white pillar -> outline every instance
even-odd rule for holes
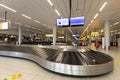
[[[104,32],[105,44],[105,49],[108,50],[110,46],[110,30],[109,29],[110,25],[109,20],[106,20],[104,26]]]
[[[67,42],[67,32],[65,35],[65,42]]]
[[[18,44],[20,47],[21,43],[21,26],[19,26],[18,29]]]
[[[53,47],[55,47],[56,43],[56,26],[53,26]]]

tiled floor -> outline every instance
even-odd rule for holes
[[[112,48],[112,49],[108,51],[102,50],[98,50],[101,51],[110,55],[114,58],[115,62],[115,64],[114,71],[108,74],[100,76],[92,77],[77,77],[65,76],[53,73],[46,70],[40,67],[36,64],[30,61],[20,59],[12,58],[4,57],[0,57],[0,77],[6,77],[10,75],[12,75],[17,73],[21,73],[24,75],[20,78],[16,79],[17,80],[120,80],[120,69],[119,71],[120,67],[120,48]]]

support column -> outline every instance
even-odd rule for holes
[[[104,26],[104,36],[105,42],[104,40],[105,44],[105,49],[108,50],[110,46],[110,30],[109,29],[110,25],[109,20],[106,20]]]
[[[53,26],[53,47],[55,47],[56,43],[56,26]]]
[[[67,32],[65,35],[65,42],[67,42]]]
[[[21,24],[18,28],[18,44],[20,47],[21,43]]]

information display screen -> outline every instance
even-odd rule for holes
[[[75,18],[70,18],[70,25],[73,26],[83,26],[85,22],[84,17],[73,17]]]
[[[60,18],[56,20],[56,23],[58,27],[67,27],[72,26],[70,27],[79,26],[83,26],[85,24],[85,20],[84,17],[75,17],[73,18]]]
[[[57,26],[60,27],[68,27],[69,25],[69,18],[60,18],[58,19],[57,20]]]
[[[7,29],[8,29],[9,24],[7,23],[9,22],[4,22],[0,23],[0,30]]]

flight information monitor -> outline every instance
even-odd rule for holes
[[[85,21],[84,17],[73,17],[75,18],[70,18],[70,25],[73,26],[83,26],[85,22]]]
[[[69,18],[60,18],[58,19],[57,20],[57,26],[60,27],[68,27],[69,25]]]

